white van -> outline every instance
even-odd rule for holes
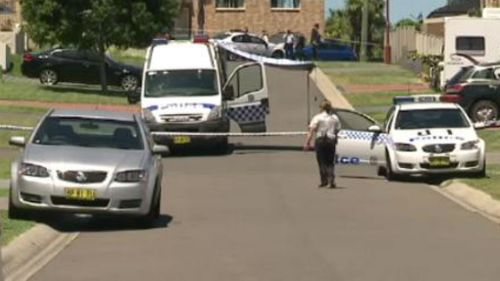
[[[444,87],[449,80],[464,67],[479,63],[495,62],[500,60],[500,35],[497,30],[500,30],[500,17],[491,16],[487,13],[483,12],[483,17],[451,17],[445,18],[445,27],[444,60],[443,71],[441,77],[441,87]],[[456,55],[457,53],[465,56]]]
[[[141,94],[142,115],[152,132],[199,132],[204,133],[229,131],[229,119],[234,120],[239,126],[242,132],[266,132],[266,116],[269,111],[267,83],[264,65],[256,62],[245,63],[236,67],[234,71],[227,78],[226,73],[226,64],[217,47],[211,43],[206,42],[200,43],[171,41],[165,44],[153,45],[148,50],[144,69]],[[155,137],[155,141],[168,145],[183,145],[203,141],[211,141],[223,150],[227,145],[227,137],[198,136],[178,135],[171,137]]]

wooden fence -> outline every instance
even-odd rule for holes
[[[422,55],[441,55],[444,45],[444,39],[440,37],[435,36],[419,32],[413,27],[401,27],[392,31],[390,35],[392,51],[392,56],[391,58],[393,63],[399,63],[403,61],[406,61],[410,52],[416,52]]]

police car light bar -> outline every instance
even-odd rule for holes
[[[421,103],[436,102],[440,102],[441,100],[441,95],[437,94],[422,94],[422,95],[402,96],[397,96],[393,98],[393,103],[394,105],[398,104],[409,103]]]

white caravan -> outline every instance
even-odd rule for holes
[[[469,66],[475,63],[482,63],[500,61],[500,17],[492,16],[491,10],[485,9],[482,18],[476,17],[451,17],[445,18],[445,39],[443,72],[441,74],[441,87],[444,87],[446,84],[462,67]],[[458,56],[455,54],[461,54],[465,56]]]

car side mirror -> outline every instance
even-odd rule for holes
[[[223,98],[225,100],[230,100],[234,99],[234,87],[231,85],[227,85],[223,90],[223,94],[222,92]]]
[[[26,141],[25,137],[19,136],[12,136],[9,141],[9,145],[21,147],[25,147],[26,143]]]
[[[165,155],[170,153],[168,146],[163,145],[159,145],[155,144],[152,148],[152,153],[156,155]]]
[[[382,130],[379,125],[373,125],[369,127],[368,130],[368,131],[376,133],[381,133],[382,131]]]

